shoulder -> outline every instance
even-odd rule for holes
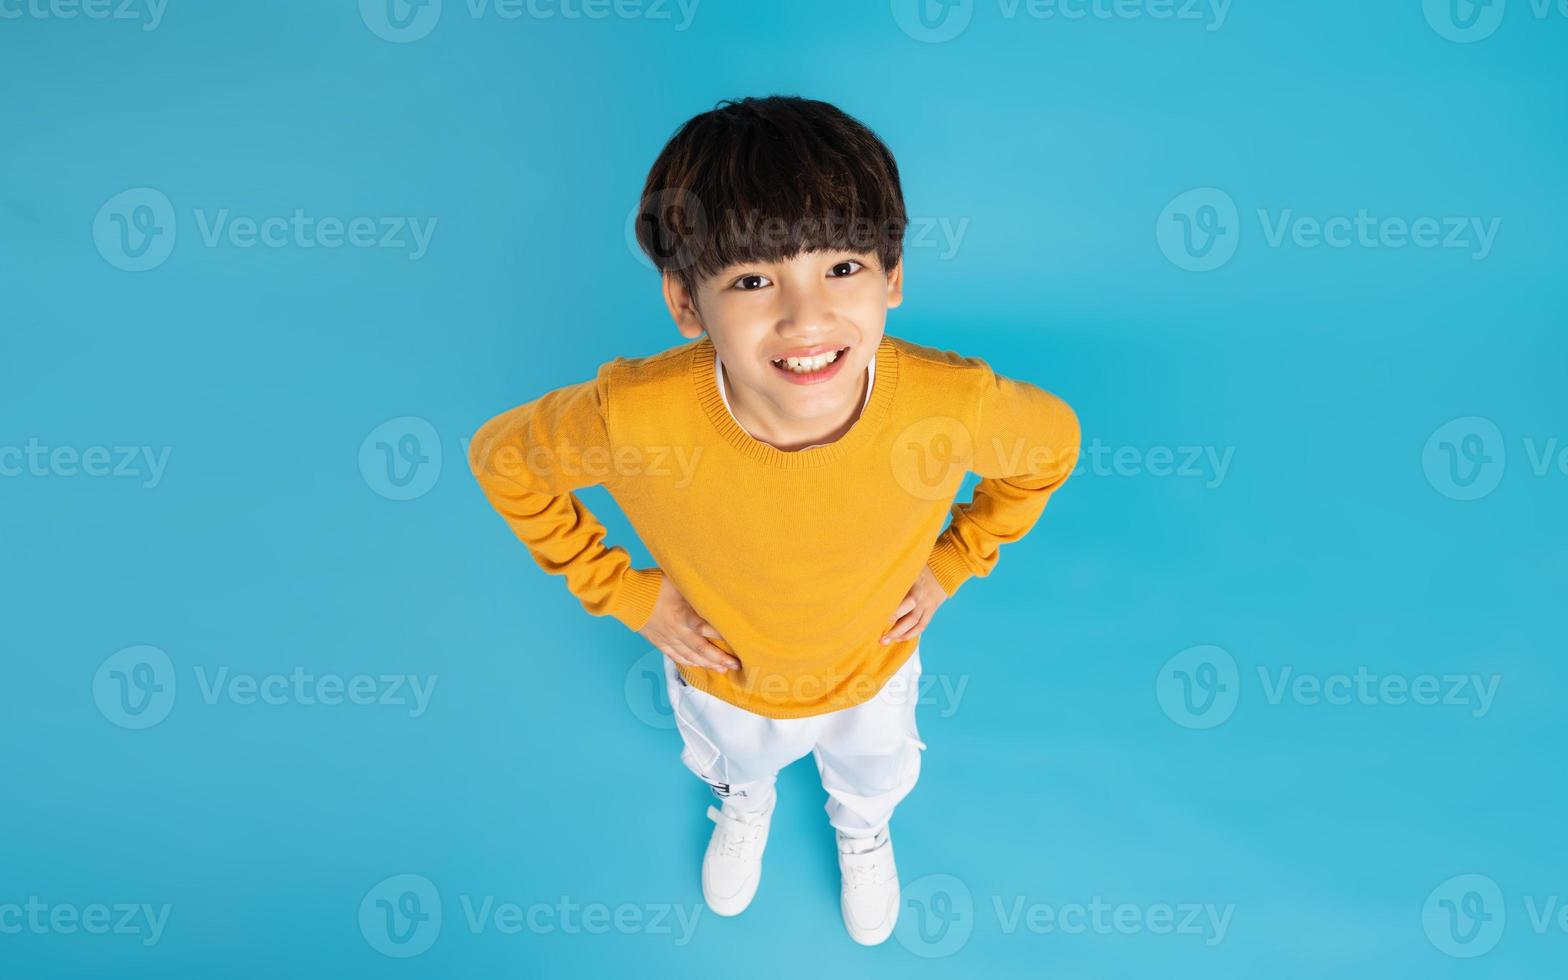
[[[690,376],[691,361],[695,348],[702,343],[704,338],[699,338],[646,355],[632,357],[618,356],[600,366],[599,375],[601,382],[609,387],[612,394],[633,397],[656,394],[672,383],[676,383]]]
[[[613,408],[623,414],[653,401],[668,390],[668,382],[680,375],[689,375],[691,342],[647,355],[634,357],[617,356],[599,364],[591,376],[578,375],[579,380],[553,388],[486,421],[476,434],[475,439],[494,438],[533,418],[547,417],[555,420],[580,419],[595,414],[607,417]]]
[[[919,392],[941,392],[976,412],[976,419],[1016,412],[1028,413],[1037,418],[1051,418],[1060,422],[1063,429],[1076,429],[1077,423],[1073,410],[1060,396],[1028,380],[998,373],[985,358],[918,344],[890,336],[901,355],[901,389],[907,383]]]
[[[935,347],[918,344],[908,340],[888,335],[888,339],[899,353],[902,361],[918,371],[929,371],[954,375],[979,375],[991,373],[990,366],[982,359]]]
[[[900,389],[917,393],[914,400],[928,402],[936,400],[952,411],[961,413],[961,406],[973,408],[988,386],[994,383],[995,373],[984,359],[887,335],[899,356]]]
[[[686,403],[696,404],[693,394],[693,358],[706,339],[702,337],[646,355],[631,357],[615,357],[600,368],[601,398],[613,441],[639,443],[657,439],[661,430],[676,425],[681,414],[680,406]]]

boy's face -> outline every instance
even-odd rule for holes
[[[835,251],[803,252],[786,261],[737,263],[700,282],[694,297],[673,277],[665,276],[665,298],[683,336],[694,339],[707,331],[722,363],[729,385],[770,406],[781,417],[805,421],[837,417],[863,392],[860,382],[883,336],[887,311],[902,301],[902,262],[885,275],[875,252]],[[822,365],[819,357],[792,370],[780,358],[824,354],[832,358],[833,362]]]

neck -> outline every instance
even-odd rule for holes
[[[861,414],[867,396],[868,371],[861,370],[855,396],[845,408],[823,419],[803,420],[783,416],[762,402],[755,406],[729,383],[721,361],[720,366],[721,383],[737,422],[753,437],[783,451],[794,451],[816,445],[834,442],[850,430]]]

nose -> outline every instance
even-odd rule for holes
[[[837,328],[836,317],[826,280],[822,282],[797,282],[785,287],[781,293],[782,303],[777,333],[785,340],[809,343],[829,335]]]

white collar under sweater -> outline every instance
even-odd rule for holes
[[[722,372],[722,366],[717,351],[715,351],[714,358],[715,381],[726,408],[734,419],[734,414],[729,404],[725,389],[726,387]],[[867,386],[865,399],[862,405],[862,411],[869,402],[872,389],[874,385],[875,368],[877,359],[874,355],[869,362],[867,373]],[[802,447],[804,449],[815,448],[821,444],[816,444],[812,446]],[[735,418],[736,423],[745,431],[745,427]]]

